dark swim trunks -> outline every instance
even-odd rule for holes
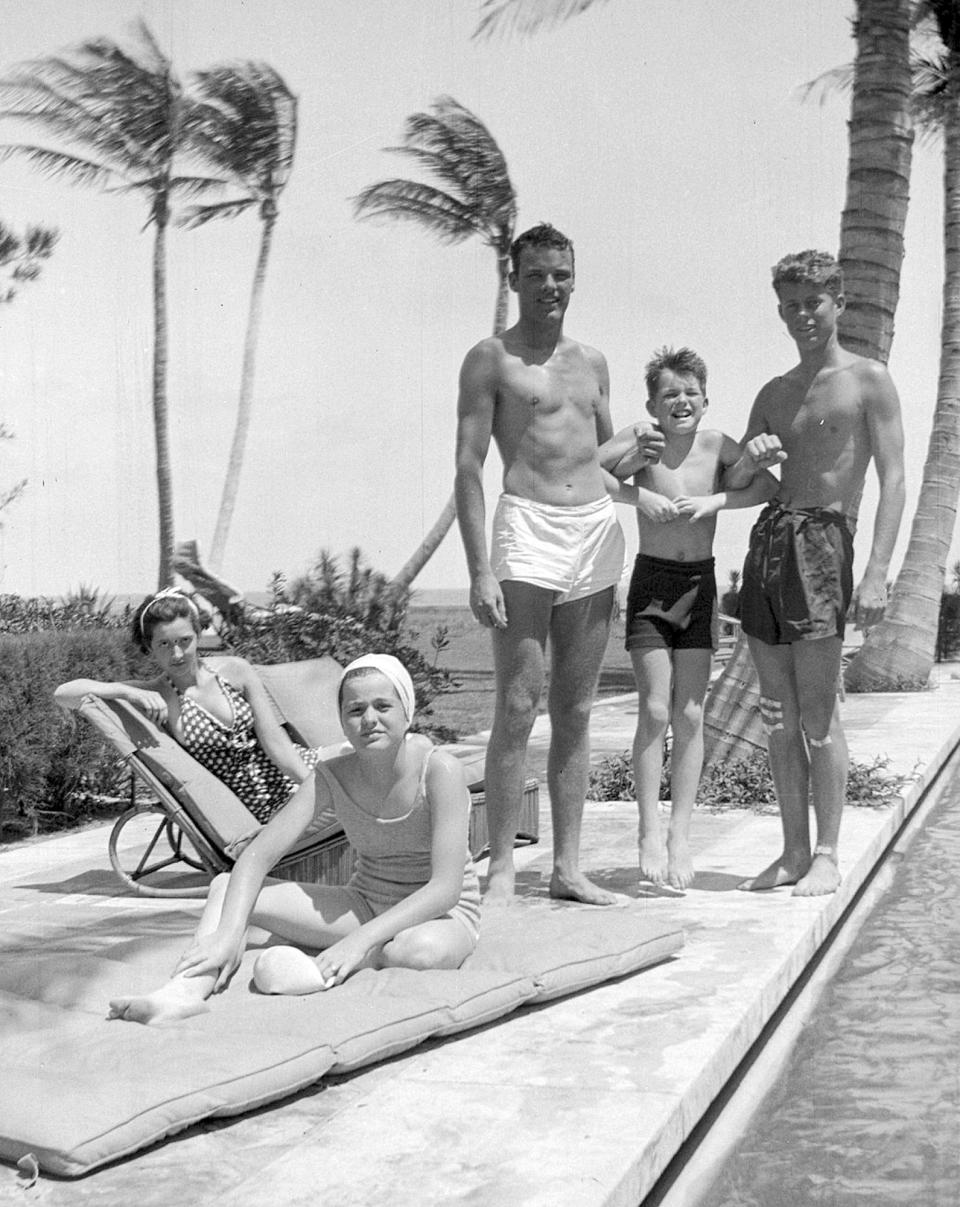
[[[765,508],[754,526],[744,566],[740,599],[743,632],[770,645],[789,644],[798,641],[844,636],[846,614],[852,597],[853,531],[845,515],[830,509],[791,510],[774,501]]]
[[[692,562],[682,562],[637,554],[628,594],[625,643],[627,650],[659,648],[672,649],[717,649],[717,595],[713,558]]]

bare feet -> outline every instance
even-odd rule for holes
[[[512,904],[515,900],[515,870],[511,858],[508,862],[496,865],[491,861],[488,872],[487,888],[483,896],[483,904],[489,906],[504,906]]]
[[[182,1020],[210,1010],[205,999],[194,986],[188,984],[188,978],[176,978],[152,993],[143,996],[123,997],[111,1000],[109,1004],[108,1019],[118,1019],[146,1024],[158,1025]]]
[[[803,874],[803,870],[795,865],[785,856],[781,856],[755,877],[745,880],[736,887],[743,891],[764,891],[783,886],[797,884]]]
[[[288,946],[277,946],[262,952],[255,962],[253,979],[258,990],[265,994],[302,995],[327,989],[332,983],[324,979],[315,961],[300,949]]]
[[[822,854],[815,854],[808,870],[804,876],[797,882],[792,895],[799,896],[808,896],[827,895],[835,892],[841,882],[841,878],[838,866],[830,856]]]
[[[616,904],[619,899],[616,895],[602,889],[590,881],[579,871],[569,874],[562,874],[555,868],[551,878],[549,893],[552,898],[578,901],[586,904],[602,906]]]
[[[670,836],[668,840],[667,847],[668,855],[667,882],[673,889],[684,890],[691,886],[696,876],[688,841],[684,838]]]
[[[651,834],[641,834],[639,841],[639,871],[641,880],[647,881],[656,886],[663,886],[667,875],[667,858],[665,849],[659,831]]]

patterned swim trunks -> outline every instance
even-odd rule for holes
[[[832,637],[844,638],[846,614],[852,597],[853,530],[846,516],[832,509],[791,510],[774,501],[764,509],[753,528],[744,567],[740,601],[743,632],[770,645]]]

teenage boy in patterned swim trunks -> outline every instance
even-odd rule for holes
[[[651,464],[639,450],[635,426],[625,428],[600,448],[600,463],[619,478],[633,474],[638,491],[637,512],[639,547],[628,594],[625,643],[631,657],[638,690],[638,717],[633,746],[633,767],[639,814],[639,866],[642,880],[683,890],[691,886],[695,874],[689,846],[689,827],[703,763],[703,708],[717,637],[717,591],[712,551],[718,511],[727,508],[754,506],[767,500],[777,487],[776,478],[763,470],[744,491],[728,492],[724,489],[724,472],[740,460],[741,451],[735,440],[719,431],[699,426],[707,408],[705,363],[693,350],[660,348],[646,366],[647,409],[666,441],[659,463]],[[671,812],[666,844],[661,833],[659,802],[664,738],[669,725],[671,733]]]
[[[772,269],[779,314],[799,351],[799,364],[766,384],[756,398],[743,441],[743,458],[726,479],[731,486],[743,485],[758,468],[781,464],[780,489],[755,524],[745,565],[741,595],[741,620],[760,679],[762,714],[783,829],[783,853],[765,869],[739,887],[756,891],[792,884],[795,896],[823,895],[835,891],[841,880],[836,852],[849,763],[836,694],[846,614],[851,605],[857,628],[866,629],[882,617],[886,599],[886,577],[904,505],[902,424],[896,390],[884,365],[849,352],[839,344],[837,326],[844,304],[841,270],[832,255],[811,250],[785,257]],[[867,467],[874,459],[880,489],[870,554],[860,586],[852,590],[852,538]],[[809,804],[816,816],[816,842],[811,846]]]
[[[460,374],[456,463],[457,513],[471,581],[470,604],[477,621],[492,631],[497,700],[486,762],[485,786],[490,834],[490,858],[486,902],[505,902],[514,896],[513,850],[523,786],[525,752],[545,681],[547,638],[550,642],[551,670],[548,703],[552,731],[547,774],[555,837],[550,896],[605,906],[617,898],[588,880],[579,867],[579,841],[589,762],[589,717],[611,621],[615,587],[623,570],[624,541],[610,497],[630,502],[629,491],[600,469],[597,447],[612,435],[607,364],[601,353],[564,335],[563,321],[574,287],[574,253],[571,241],[547,223],[520,234],[511,248],[510,288],[518,295],[519,318],[513,327],[476,345],[466,356]],[[492,556],[487,553],[483,469],[492,437],[503,461],[503,491],[494,520]]]

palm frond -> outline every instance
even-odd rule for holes
[[[542,29],[555,27],[587,10],[603,0],[483,0],[480,21],[472,36],[477,39],[501,33],[518,33],[522,36],[534,34]]]
[[[951,57],[945,52],[939,55],[915,56],[912,65],[913,85],[911,102],[915,126],[922,140],[929,140],[942,133],[948,105],[958,103],[958,89],[960,85],[956,70],[951,68]]]
[[[822,106],[832,93],[847,93],[853,89],[855,64],[850,62],[826,71],[819,76],[797,88],[797,93],[802,103],[811,100],[817,100]]]
[[[235,217],[258,204],[257,198],[252,197],[241,199],[205,205],[188,206],[177,218],[176,224],[186,229],[196,229],[212,220],[223,218],[230,219]]]
[[[108,187],[116,181],[119,175],[113,168],[74,156],[37,146],[16,144],[0,146],[0,162],[17,157],[24,158],[46,175],[56,178],[64,178],[75,184]]]
[[[393,179],[379,182],[366,188],[353,200],[355,217],[360,220],[395,219],[408,219],[423,225],[444,243],[457,243],[485,230],[477,224],[475,212],[457,199],[432,186],[405,179]]]
[[[292,170],[297,132],[297,100],[279,74],[268,64],[257,61],[220,64],[192,75],[191,105],[184,126],[185,141],[190,154],[207,163],[259,199],[276,196],[285,186]]]
[[[450,189],[446,190],[432,184],[404,178],[385,179],[367,187],[352,200],[357,219],[407,219],[421,223],[444,243],[455,243],[477,234],[500,253],[510,245],[517,216],[516,196],[504,156],[490,132],[478,117],[450,96],[440,96],[429,111],[410,114],[404,126],[404,143],[384,150],[409,157]]]

